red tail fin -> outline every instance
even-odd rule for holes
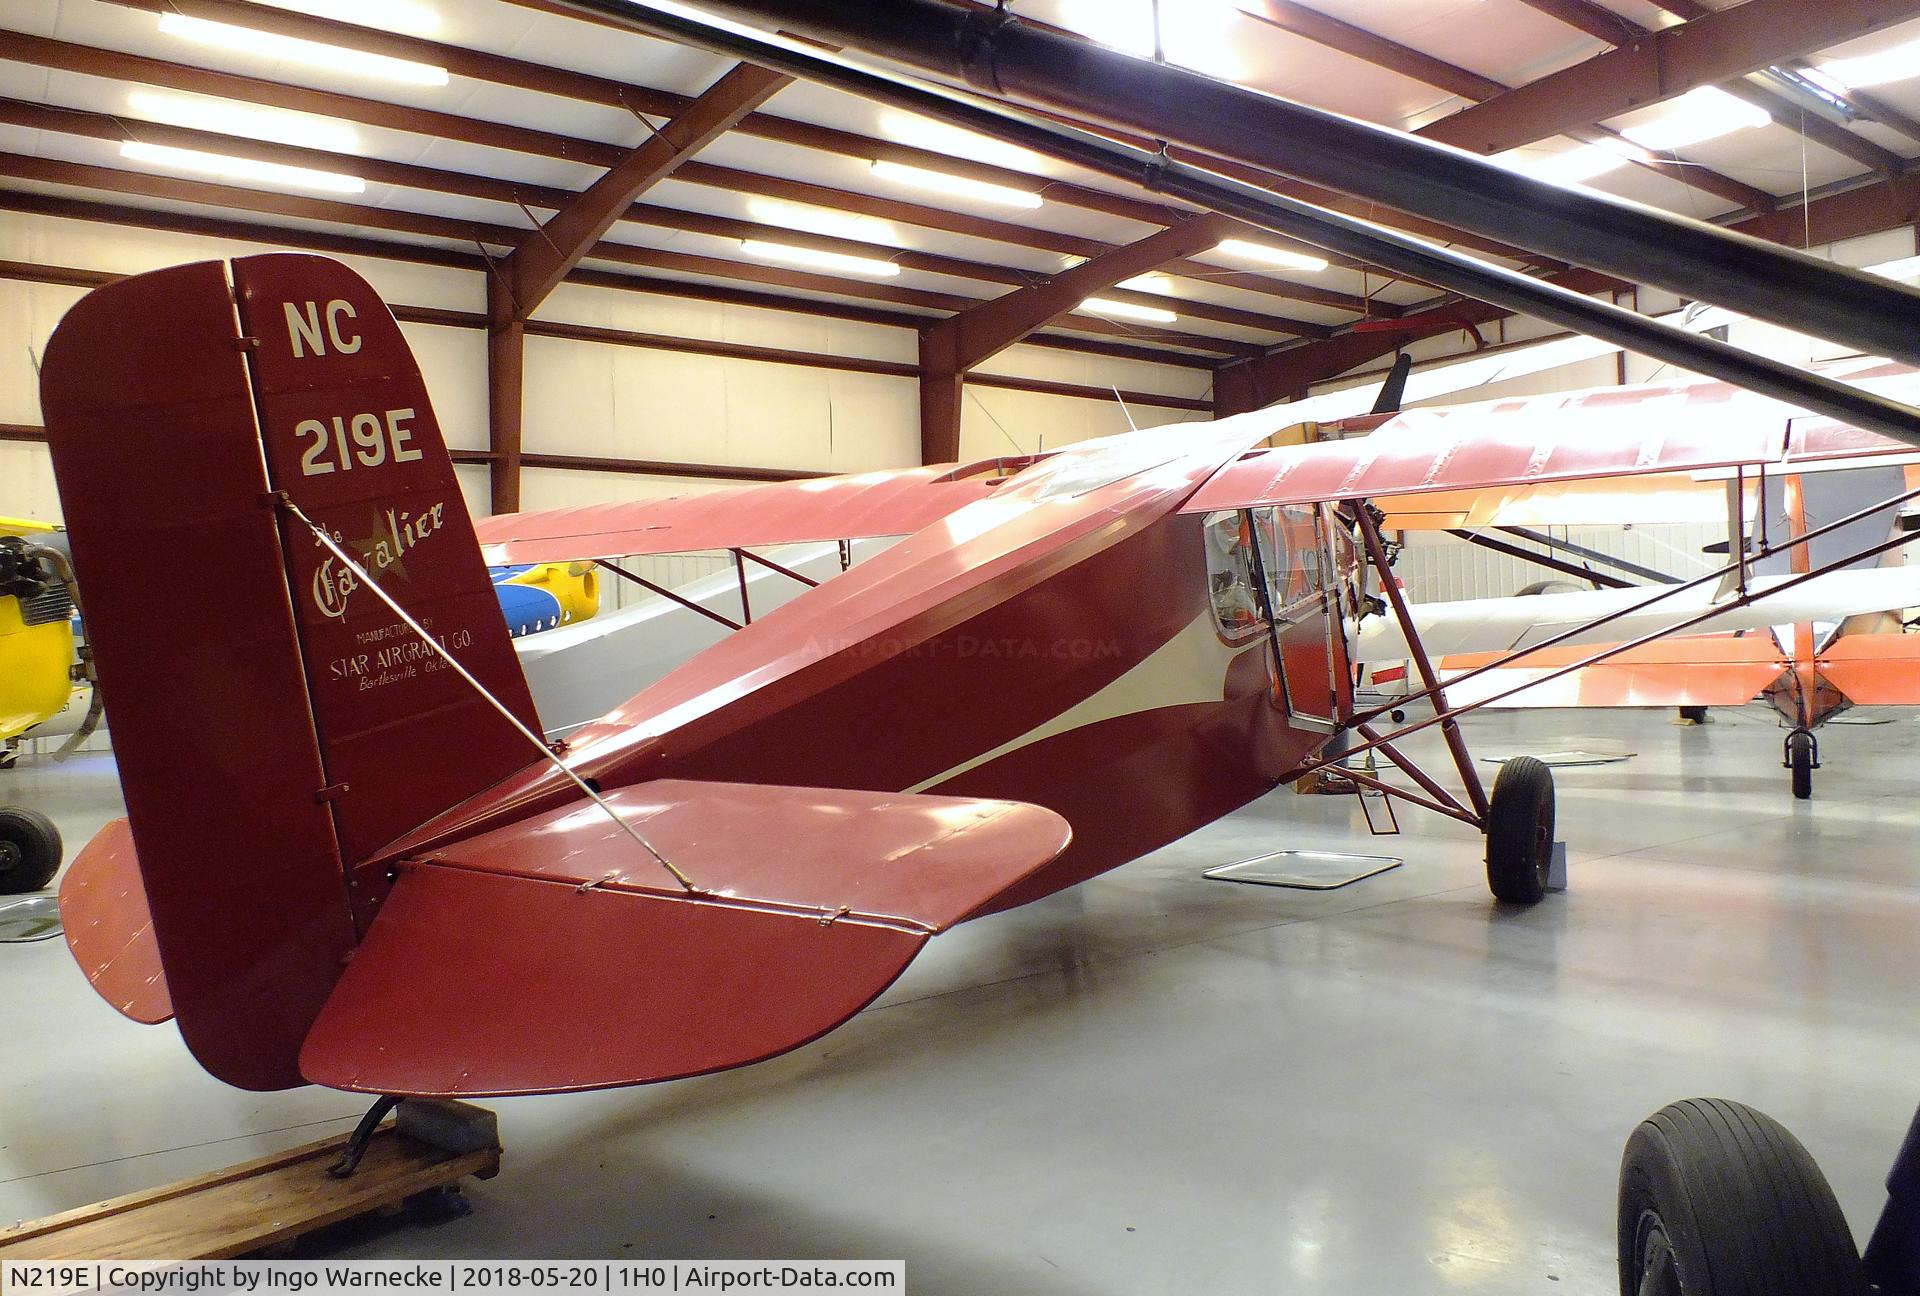
[[[235,260],[233,275],[271,481],[358,560],[367,573],[531,729],[539,725],[422,379],[400,329],[370,286],[341,264],[318,256],[282,254]],[[343,857],[350,866],[421,822],[528,763],[528,745],[300,523],[290,516],[281,522],[316,726],[330,784]]]
[[[277,489],[330,531],[399,602],[526,722],[534,717],[424,386],[399,329],[367,283],[336,262],[300,254],[236,260],[232,292],[220,262],[199,263],[119,281],[92,292],[71,310],[47,346],[41,396],[154,931],[180,1029],[196,1057],[216,1076],[249,1089],[295,1086],[299,1046],[354,944],[361,898],[348,883],[349,866],[409,829],[530,760],[519,737],[274,501]]]

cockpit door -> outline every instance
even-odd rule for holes
[[[1259,566],[1264,569],[1272,618],[1278,686],[1292,720],[1307,727],[1335,729],[1352,714],[1352,684],[1346,649],[1340,591],[1342,573],[1354,570],[1352,541],[1343,528],[1334,525],[1321,505],[1299,505],[1254,511],[1253,530],[1259,538]]]

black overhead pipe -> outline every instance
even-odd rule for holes
[[[1529,277],[1364,221],[1311,206],[1114,140],[943,87],[920,83],[793,40],[718,22],[688,9],[647,0],[562,0],[571,7],[609,17],[636,31],[753,63],[1018,144],[1046,155],[1177,197],[1245,221],[1507,309],[1514,310],[1773,397],[1857,427],[1920,445],[1919,410]],[[735,0],[707,0],[708,7],[770,12],[784,24],[791,3],[740,4]],[[884,3],[864,12],[881,15],[892,7]],[[1715,237],[1732,237],[1702,226]]]
[[[1862,350],[1920,365],[1920,291],[1819,260],[1808,254],[1622,199],[1543,183],[1453,147],[1235,86],[1186,69],[1125,55],[1064,32],[1021,21],[1000,10],[957,6],[946,0],[700,0],[702,7],[861,51],[973,86],[993,96],[1162,140],[1378,203],[1547,256],[1720,305]]]

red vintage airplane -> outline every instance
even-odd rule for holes
[[[907,534],[908,538],[741,629],[550,751],[539,731],[433,411],[401,332],[370,287],[337,262],[285,253],[181,266],[103,285],[70,310],[46,350],[41,396],[129,810],[77,858],[61,893],[72,950],[101,994],[138,1020],[175,1019],[196,1059],[221,1080],[257,1090],[311,1083],[386,1095],[511,1094],[645,1083],[749,1064],[821,1036],[880,994],[935,931],[1078,883],[1192,831],[1311,768],[1339,731],[1398,764],[1414,788],[1356,779],[1486,831],[1491,889],[1507,900],[1539,899],[1553,831],[1552,779],[1539,762],[1512,761],[1485,794],[1449,711],[1383,735],[1354,703],[1344,626],[1368,614],[1406,618],[1370,500],[1418,492],[1904,452],[1905,446],[1823,422],[1790,429],[1780,405],[1702,383],[1670,420],[1557,441],[1517,424],[1450,441],[1398,435],[1262,449],[1289,419],[1280,409],[1084,442],[1034,461],[917,469],[491,520],[479,530],[490,562],[530,562]],[[1394,741],[1423,724],[1442,725],[1465,789],[1459,797],[1403,757]],[[203,589],[171,580],[183,552],[221,552],[225,583]]]

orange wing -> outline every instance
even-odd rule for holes
[[[1778,678],[1785,665],[1770,635],[1694,636],[1656,640],[1599,663],[1524,689],[1493,705],[1515,708],[1733,706],[1745,704]],[[1523,665],[1496,668],[1472,679],[1447,686],[1448,702],[1459,705],[1487,698],[1535,681],[1604,649],[1600,645],[1547,649],[1525,656]],[[1444,673],[1464,671],[1502,660],[1507,654],[1450,655],[1441,662]]]

